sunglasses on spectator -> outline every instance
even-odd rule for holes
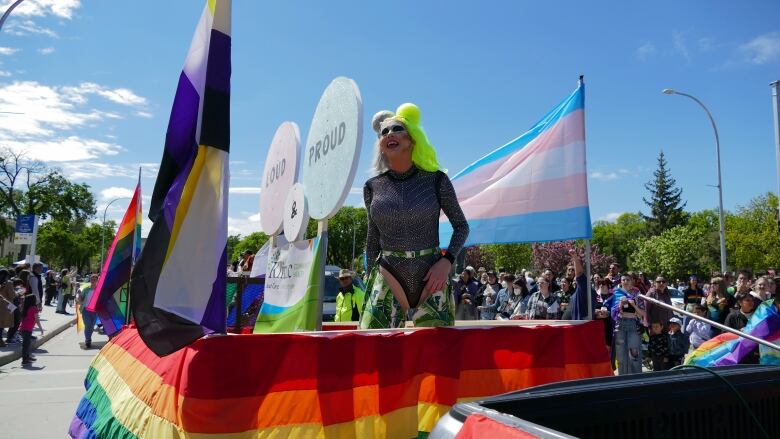
[[[391,133],[395,134],[398,133],[406,132],[406,128],[402,125],[401,124],[397,124],[385,128],[381,130],[381,136],[384,137],[390,134]]]
[[[666,280],[655,280],[656,283],[666,283]]]

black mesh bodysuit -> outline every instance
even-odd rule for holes
[[[440,171],[429,172],[413,167],[401,175],[390,170],[368,180],[364,187],[364,199],[368,212],[367,259],[370,271],[381,251],[412,251],[439,247],[439,218],[442,210],[448,218],[454,230],[447,250],[455,257],[461,250],[469,232],[469,227],[457,199],[453,186],[447,175]],[[379,259],[381,266],[390,272],[403,287],[411,307],[417,306],[425,284],[423,279],[432,265],[440,258],[441,254],[431,254],[414,258],[383,256]]]

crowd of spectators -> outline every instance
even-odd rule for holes
[[[591,291],[593,318],[604,321],[604,341],[610,351],[615,368],[620,374],[637,373],[647,370],[667,370],[682,363],[689,352],[722,331],[706,322],[688,317],[642,299],[641,294],[673,306],[678,298],[677,307],[736,330],[742,330],[760,303],[774,297],[778,280],[776,270],[770,268],[754,277],[750,271],[742,270],[736,273],[712,273],[708,282],[701,283],[697,275],[691,275],[686,284],[677,279],[671,284],[663,274],[652,278],[641,272],[621,273],[619,264],[612,264],[606,274],[593,273],[589,286],[580,260],[572,249],[572,261],[558,278],[550,269],[543,269],[538,277],[531,269],[512,272],[500,267],[496,270],[467,266],[452,283],[456,304],[456,319],[461,320],[578,320],[587,318],[587,289]],[[743,362],[758,363],[758,351]]]
[[[8,268],[0,268],[0,347],[16,344],[22,347],[22,365],[30,365],[37,359],[31,352],[32,342],[37,338],[33,333],[36,327],[42,336],[44,329],[40,320],[40,313],[44,306],[56,307],[56,313],[70,314],[67,309],[74,306],[74,300],[79,292],[76,271],[65,269],[59,272],[48,270],[44,273],[44,265],[37,262],[32,264],[23,264]]]

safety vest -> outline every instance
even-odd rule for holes
[[[353,293],[347,293],[339,292],[336,298],[336,313],[334,319],[335,322],[347,322],[352,321],[353,300],[358,311],[358,315],[362,316],[365,292],[356,286],[353,286]]]

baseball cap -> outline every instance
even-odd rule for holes
[[[352,273],[350,270],[346,269],[341,269],[339,273],[339,279],[350,277],[350,278],[353,277]]]
[[[671,324],[677,324],[681,326],[682,326],[682,322],[679,318],[675,317],[674,317],[669,320],[670,325]]]

